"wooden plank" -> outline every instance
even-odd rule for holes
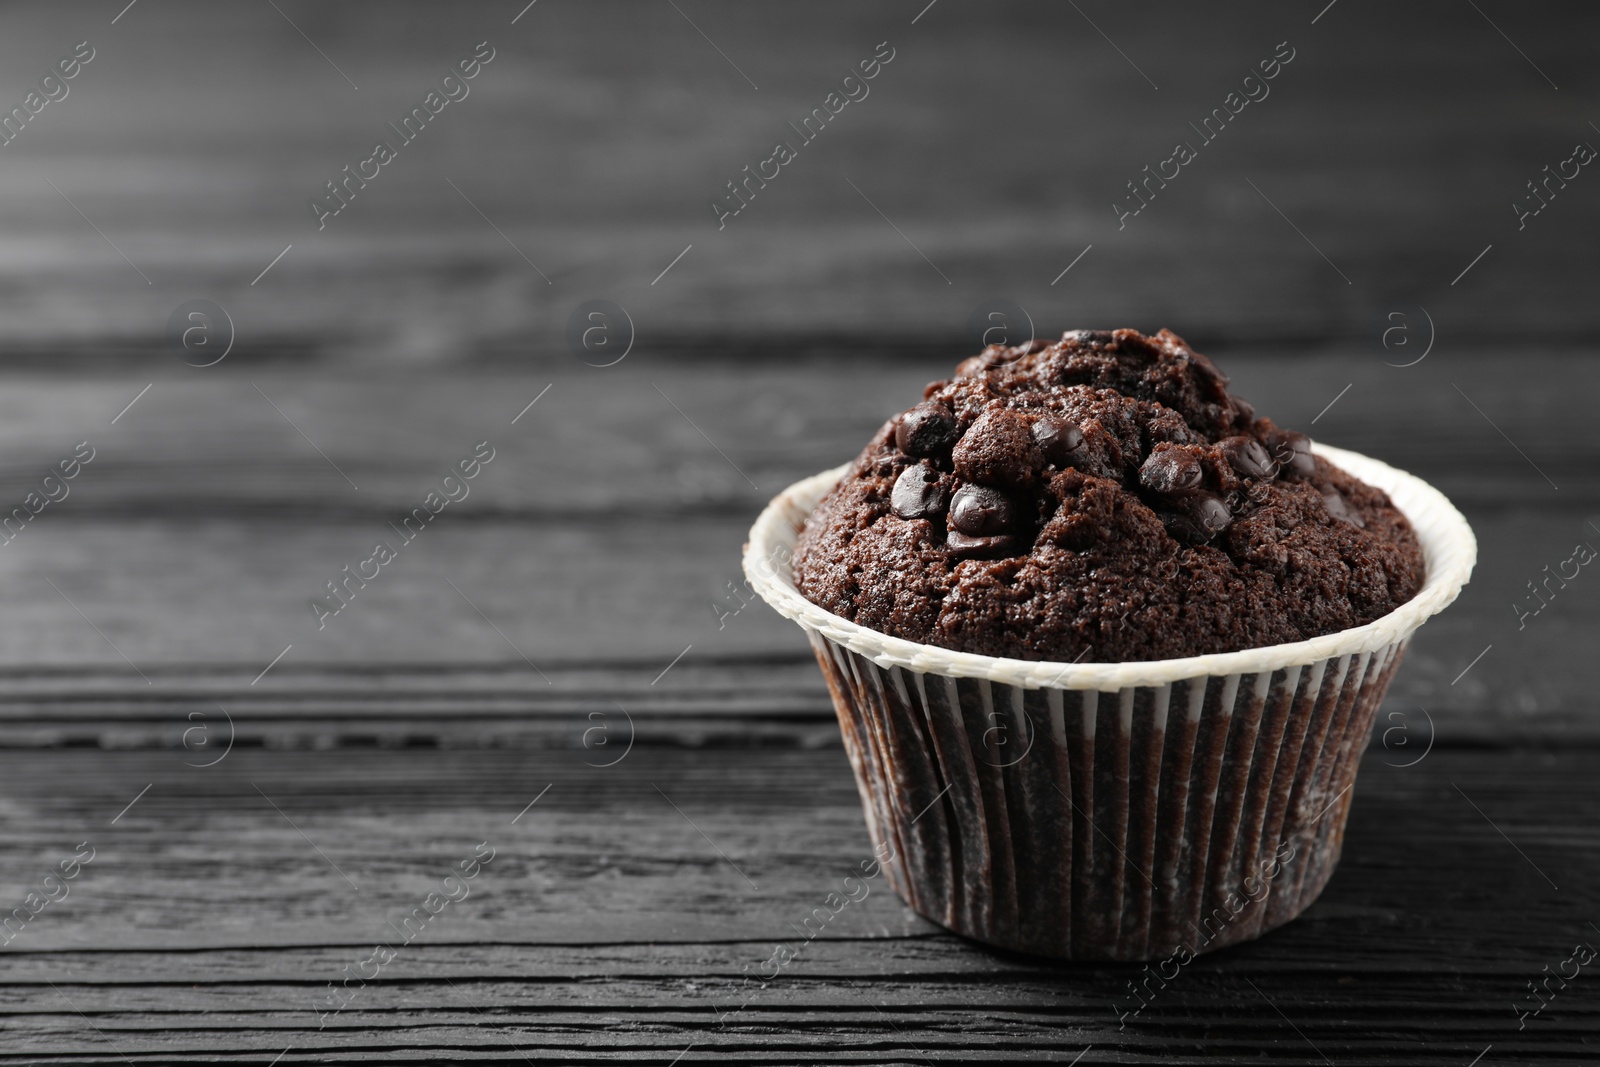
[[[0,274],[0,504],[18,505],[75,441],[92,441],[97,458],[0,558],[0,901],[19,902],[81,840],[98,850],[73,889],[0,950],[0,1062],[448,1062],[460,1058],[676,1062],[1487,1063],[1593,1059],[1600,1010],[1576,980],[1521,1029],[1512,1005],[1592,930],[1595,867],[1595,593],[1579,578],[1520,629],[1512,606],[1600,520],[1589,291],[1597,204],[1580,181],[1520,231],[1506,204],[1589,132],[1579,103],[1600,89],[1588,51],[1600,13],[1540,2],[1494,16],[1518,45],[1471,11],[1229,9],[811,5],[771,12],[715,1],[629,8],[385,6],[233,10],[180,2],[124,10],[110,26],[53,5],[9,8],[0,70],[41,70],[88,35],[97,59],[6,151]],[[1168,324],[1214,355],[1264,413],[1426,476],[1467,510],[1483,547],[1477,581],[1415,641],[1368,751],[1339,874],[1304,918],[1261,942],[1197,961],[1119,1029],[1131,967],[1063,966],[986,950],[936,929],[876,884],[735,1017],[740,970],[762,962],[869,848],[826,695],[798,632],[759,604],[722,616],[747,523],[778,487],[841,460],[973,345],[970,312],[994,296],[1024,304],[1040,328]],[[320,232],[305,203],[479,39],[498,50],[471,92]],[[321,631],[305,604],[482,439],[499,451],[463,502]],[[1285,36],[1298,51],[1272,91],[1122,230],[1109,202]],[[871,90],[722,231],[707,204],[883,38],[898,50]],[[482,877],[341,1014],[322,1020],[312,1002],[481,840],[498,848]],[[163,335],[172,309],[194,296],[221,302],[238,334],[227,360],[203,371],[176,362]],[[568,316],[591,296],[621,302],[638,330],[626,361],[585,368],[566,344]],[[1411,346],[1384,351],[1379,339],[1403,309]],[[1415,367],[1421,336],[1422,306],[1439,345]]]
[[[588,297],[619,299],[650,334],[689,346],[802,333],[928,337],[959,328],[981,300],[1004,295],[1047,319],[1066,306],[1113,324],[1161,316],[1200,335],[1319,337],[1367,332],[1375,304],[1423,302],[1457,332],[1587,334],[1584,287],[1598,202],[1576,183],[1520,231],[1511,200],[1591,133],[1574,101],[1593,97],[1597,82],[1584,45],[1599,28],[1594,11],[1533,2],[1505,40],[1473,12],[1335,10],[1322,18],[1265,4],[1142,15],[1107,6],[1008,5],[999,15],[917,4],[882,10],[835,3],[761,12],[707,0],[690,13],[641,4],[626,12],[532,10],[513,27],[505,13],[410,4],[379,20],[363,12],[289,11],[338,71],[279,15],[170,3],[100,26],[44,5],[19,9],[0,55],[7,70],[40,71],[85,35],[100,51],[71,89],[6,148],[10,181],[0,198],[10,237],[0,274],[21,314],[0,320],[0,339],[41,359],[76,353],[100,361],[160,350],[166,317],[182,300],[207,296],[230,310],[245,352],[282,351],[327,361],[448,362],[471,350],[560,351],[567,315]],[[307,201],[372,147],[480,39],[498,51],[465,100],[451,106],[320,231]],[[721,231],[709,201],[762,160],[884,39],[896,50],[870,88]],[[1212,146],[1192,130],[1286,39],[1296,57]],[[1200,156],[1122,229],[1111,205],[1185,139]],[[45,183],[48,177],[149,277],[149,285]],[[1490,242],[1496,247],[1458,286],[1449,283]],[[227,45],[196,56],[191,34]],[[1095,249],[1054,287],[1062,269],[1090,243]],[[656,285],[651,282],[690,243],[695,248]],[[1476,145],[1473,168],[1458,166],[1462,144]],[[294,250],[251,284],[288,244]]]
[[[109,422],[149,380],[10,374],[0,437],[0,492],[19,503],[76,439],[93,439],[97,459],[2,554],[0,666],[49,672],[65,669],[122,671],[127,701],[215,699],[313,701],[324,681],[292,681],[301,667],[422,662],[463,669],[449,684],[474,692],[479,667],[520,671],[515,687],[545,686],[536,672],[614,664],[654,677],[688,647],[685,665],[740,656],[802,662],[790,697],[755,696],[743,709],[797,704],[827,714],[798,632],[742,591],[737,561],[747,524],[776,487],[842,459],[946,361],[919,365],[798,356],[790,364],[730,367],[716,360],[658,375],[647,360],[602,370],[572,365],[325,378],[312,385],[282,369],[219,365],[216,376],[161,379],[115,426]],[[1244,344],[1218,353],[1243,396],[1330,441],[1387,459],[1433,480],[1464,508],[1480,536],[1480,567],[1460,601],[1421,632],[1397,681],[1390,710],[1446,714],[1445,735],[1467,740],[1531,729],[1555,736],[1590,730],[1594,660],[1570,654],[1595,642],[1593,592],[1581,578],[1520,629],[1516,605],[1535,606],[1527,587],[1595,531],[1595,450],[1585,408],[1597,371],[1549,351],[1470,349],[1399,370],[1348,344],[1293,358]],[[307,602],[375,542],[484,436],[495,442],[496,458],[405,556],[320,631]],[[27,681],[0,710],[26,716],[41,689]],[[632,691],[688,692],[672,672],[657,686],[630,684]],[[296,646],[256,687],[248,684],[288,645]],[[509,420],[548,385],[551,391],[512,427]],[[324,451],[363,488],[355,491],[316,449]]]
[[[0,560],[13,569],[0,588],[0,619],[9,620],[0,652],[11,686],[0,700],[0,718],[13,723],[56,716],[148,719],[155,708],[174,719],[213,700],[250,714],[326,708],[336,714],[430,718],[444,737],[464,712],[510,718],[541,707],[592,708],[617,699],[632,711],[686,710],[709,684],[726,695],[716,705],[742,711],[794,709],[827,718],[827,699],[802,634],[743,588],[737,560],[750,515],[689,515],[623,523],[483,518],[439,524],[320,630],[307,602],[385,528],[380,519],[216,518],[193,522],[45,514],[55,531],[24,534]],[[1394,683],[1390,705],[1423,729],[1419,707],[1434,715],[1440,737],[1594,734],[1592,694],[1600,682],[1600,663],[1573,652],[1600,642],[1599,585],[1581,576],[1521,628],[1513,603],[1534,604],[1525,585],[1568,557],[1587,527],[1580,512],[1473,512],[1481,563],[1460,600],[1419,632]],[[440,710],[452,693],[471,703]],[[260,678],[276,655],[293,649]]]
[[[842,915],[726,1025],[741,967],[763,960],[868,847],[848,769],[837,751],[651,748],[606,771],[558,765],[507,752],[235,753],[211,771],[177,768],[153,752],[0,754],[11,813],[0,836],[9,896],[18,896],[84,837],[98,849],[68,897],[39,916],[5,950],[0,999],[10,1059],[109,1055],[109,1041],[132,1058],[278,1053],[286,1047],[345,1061],[467,1049],[670,1058],[688,1045],[749,1059],[1020,1058],[1093,1046],[1099,1062],[1229,1063],[1249,1050],[1282,1061],[1464,1063],[1490,1043],[1503,1056],[1580,1055],[1596,1033],[1597,1009],[1576,982],[1519,1033],[1511,1000],[1588,932],[1584,887],[1600,872],[1600,842],[1582,817],[1596,787],[1583,754],[1438,751],[1404,770],[1369,755],[1359,780],[1343,861],[1327,891],[1302,919],[1256,943],[1193,962],[1120,1031],[1118,994],[1137,968],[1057,964],[991,951],[937,931],[876,885],[858,910]],[[384,918],[403,914],[481,837],[498,847],[467,899],[453,905],[323,1030],[309,1000],[388,933]],[[362,889],[354,892],[249,784],[259,784]],[[753,889],[655,791],[658,785],[754,880]],[[547,780],[554,786],[514,827],[507,820]],[[155,786],[113,826],[106,821],[150,780]]]
[[[570,357],[533,365],[321,375],[227,362],[201,373],[168,362],[144,375],[7,375],[0,415],[0,499],[14,507],[78,441],[88,441],[97,456],[38,519],[54,528],[66,514],[89,512],[127,517],[300,519],[311,513],[399,521],[485,439],[496,456],[443,516],[620,518],[706,510],[750,516],[784,485],[852,458],[881,423],[904,409],[973,350],[953,329],[936,352],[896,361],[869,350],[817,357],[796,344],[781,365],[704,361],[676,366],[646,348],[612,369],[587,368]],[[1260,411],[1326,442],[1370,454],[1428,479],[1464,507],[1565,509],[1580,513],[1600,495],[1587,403],[1600,383],[1600,370],[1581,348],[1565,354],[1534,345],[1443,350],[1408,369],[1385,366],[1375,332],[1365,344],[1259,346],[1225,343],[1206,347]],[[152,387],[115,426],[110,422],[147,384]]]

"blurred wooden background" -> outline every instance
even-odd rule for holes
[[[1539,802],[1509,828],[1592,868],[1592,842],[1567,822],[1597,799],[1576,754],[1552,770],[1542,749],[1600,741],[1600,579],[1585,571],[1521,629],[1514,606],[1583,539],[1600,548],[1600,447],[1594,435],[1598,178],[1584,169],[1520,230],[1512,204],[1583,141],[1600,147],[1595,8],[1563,3],[1157,5],[727,3],[213,4],[115,0],[90,6],[8,5],[0,16],[0,106],[18,106],[56,60],[87,39],[95,58],[0,153],[0,509],[9,512],[82,440],[96,457],[0,554],[0,761],[7,763],[7,889],[18,899],[92,815],[121,804],[151,781],[147,850],[122,853],[119,899],[27,931],[38,973],[12,971],[10,1025],[34,1028],[18,1055],[95,1057],[106,1047],[38,983],[82,978],[66,950],[242,945],[267,908],[244,877],[200,908],[141,905],[201,869],[169,862],[194,834],[225,852],[288,829],[248,786],[256,775],[383,865],[410,832],[376,818],[428,774],[486,806],[525,803],[472,784],[480,764],[354,749],[524,749],[494,765],[495,790],[578,758],[591,711],[624,705],[636,717],[642,764],[687,777],[713,839],[765,811],[786,894],[738,913],[736,962],[672,963],[660,986],[734,972],[810,893],[822,855],[846,862],[865,846],[824,689],[800,632],[757,602],[731,615],[743,533],[763,503],[791,481],[851,457],[873,429],[979,345],[969,319],[985,300],[1020,305],[1042,336],[1081,326],[1171,327],[1212,356],[1263,414],[1427,477],[1458,502],[1480,536],[1479,570],[1456,606],[1421,631],[1384,710],[1442,752],[1410,779],[1378,767],[1375,797],[1428,812],[1421,829],[1357,803],[1345,885],[1350,908],[1393,908],[1385,881],[1416,847],[1432,856],[1402,892],[1432,894],[1514,857],[1448,786],[1491,779],[1511,809],[1556,774],[1574,809]],[[1500,944],[1431,941],[1349,1013],[1408,1036],[1439,952],[1468,973],[1457,1008],[1515,997],[1575,905],[1552,896]],[[715,941],[704,885],[687,875],[663,891],[632,882],[597,913],[569,898],[557,941]],[[428,531],[321,631],[306,604],[485,439],[497,457]],[[320,231],[307,203],[484,40],[496,53],[470,86]],[[724,230],[708,205],[886,40],[895,58]],[[1294,61],[1124,229],[1110,206],[1286,40]],[[980,974],[952,998],[992,996],[997,964],[883,899],[866,951],[930,943]],[[622,305],[635,328],[626,359],[590,367],[567,344],[568,317],[591,298]],[[186,366],[168,344],[168,316],[194,298],[226,309],[234,345],[216,366]],[[966,1025],[906,1012],[789,1047],[794,1059],[899,1042]],[[573,839],[585,850],[654,793],[630,770],[627,787],[572,780],[596,805]],[[206,1055],[204,1036],[129,1037],[157,1025],[111,1002],[93,1017],[136,1056]],[[184,731],[222,705],[245,752],[200,780]],[[1073,1039],[1112,1048],[1089,1016],[1027,1022],[989,1054]],[[325,944],[356,920],[324,900],[312,926],[287,912],[265,923],[276,943]],[[1272,980],[1312,1018],[1328,1020],[1341,926],[1332,923],[1322,978]],[[1240,957],[1273,973],[1317,970],[1285,935]],[[1369,949],[1431,920],[1421,904],[1360,927]],[[127,983],[228,980],[170,956]],[[617,838],[621,867],[661,844],[662,826],[646,819]],[[675,1021],[629,1053],[666,1060],[696,1037]],[[1521,889],[1522,868],[1450,921],[1468,926]],[[855,986],[819,983],[808,1012],[847,1011]],[[1262,1005],[1198,995],[1185,1011],[1253,1015]],[[777,815],[760,795],[769,774],[800,798]],[[1176,1060],[1185,1018],[1142,1053]],[[609,985],[589,1005],[618,1012],[637,992]],[[1061,989],[1123,980],[1053,969]],[[313,782],[354,768],[359,785],[317,792]],[[1587,1021],[1561,1032],[1571,1055],[1587,1040]],[[434,858],[453,863],[459,842],[440,831]],[[460,938],[516,939],[463,924]],[[1265,1041],[1271,1015],[1237,1039]],[[808,810],[810,775],[830,783]]]

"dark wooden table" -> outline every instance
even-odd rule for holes
[[[1522,228],[1507,203],[1593,131],[1595,10],[1552,4],[1374,9],[1351,3],[1127,11],[1108,4],[748,8],[697,1],[662,6],[172,5],[8,8],[0,69],[40,73],[86,38],[97,55],[0,155],[0,503],[20,505],[81,441],[95,457],[0,553],[0,914],[60,890],[0,946],[0,1063],[600,1061],[1484,1064],[1600,1061],[1600,1003],[1590,966],[1534,1001],[1529,989],[1599,939],[1600,579],[1585,570],[1533,617],[1527,587],[1600,533],[1594,238],[1600,203],[1586,170]],[[739,588],[738,549],[758,508],[789,482],[848,458],[877,425],[974,347],[971,313],[991,298],[1022,305],[1043,335],[1078,325],[1172,326],[1214,357],[1263,413],[1424,476],[1456,500],[1478,532],[1481,564],[1459,602],[1420,632],[1384,706],[1356,790],[1341,867],[1303,918],[1258,942],[1199,959],[1134,1016],[1129,967],[1062,965],[987,950],[920,920],[878,882],[764,987],[741,984],[871,850],[827,695],[802,635]],[[305,202],[483,39],[497,50],[473,86],[320,232]],[[720,231],[708,202],[886,38],[896,51],[862,99]],[[1285,38],[1296,51],[1272,89],[1122,230],[1109,204]],[[486,440],[495,457],[425,532],[321,628],[309,604]],[[180,363],[165,335],[172,310],[194,298],[226,309],[234,348],[210,368]],[[568,317],[589,298],[626,308],[634,346],[613,366],[588,366],[567,344]]]

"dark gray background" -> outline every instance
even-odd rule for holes
[[[0,109],[12,107],[80,40],[97,54],[0,154],[0,501],[9,513],[82,440],[97,458],[0,553],[0,911],[87,838],[101,850],[76,890],[0,951],[0,1057],[32,1062],[237,1057],[420,1059],[567,1048],[565,1055],[897,1062],[981,1056],[1113,1062],[1510,1062],[1590,1055],[1598,1008],[1580,978],[1520,1031],[1511,1005],[1594,929],[1597,591],[1587,571],[1519,630],[1528,584],[1600,534],[1595,351],[1597,178],[1585,169],[1521,230],[1512,203],[1581,141],[1600,147],[1594,7],[1565,3],[1022,4],[816,3],[195,4],[8,5],[0,15]],[[711,1005],[869,848],[826,695],[800,632],[759,604],[733,610],[739,545],[759,506],[791,481],[837,463],[979,342],[968,320],[991,299],[1020,305],[1043,337],[1074,327],[1172,328],[1215,359],[1264,415],[1425,476],[1461,505],[1480,537],[1480,567],[1458,604],[1421,631],[1395,683],[1360,782],[1343,867],[1307,917],[1260,943],[1205,961],[1124,1033],[1113,1008],[1129,973],[995,957],[916,918],[883,888],[737,1023],[719,1028]],[[488,837],[502,849],[491,883],[326,1029],[305,1006],[447,867]],[[418,543],[320,632],[306,602],[485,438],[497,458]],[[496,58],[323,230],[306,204],[483,40]],[[709,204],[885,40],[894,61],[722,231]],[[1295,59],[1122,230],[1111,204],[1285,40]],[[568,347],[568,317],[594,298],[621,305],[635,328],[626,359],[597,369]],[[200,298],[226,309],[234,344],[214,367],[186,366],[166,339],[173,310]],[[609,769],[584,732],[624,709],[637,746]]]

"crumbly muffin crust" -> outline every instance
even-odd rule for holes
[[[1227,391],[1228,379],[1208,360],[1167,329],[1149,337],[1126,330],[1068,332],[1060,342],[991,347],[957,366],[955,378],[928,385],[922,402],[880,427],[845,477],[818,503],[798,541],[793,573],[801,595],[832,613],[892,636],[977,654],[1041,660],[1137,661],[1239,650],[1324,635],[1375,620],[1413,597],[1424,583],[1424,560],[1415,532],[1385,494],[1310,453],[1306,436],[1279,428]]]

